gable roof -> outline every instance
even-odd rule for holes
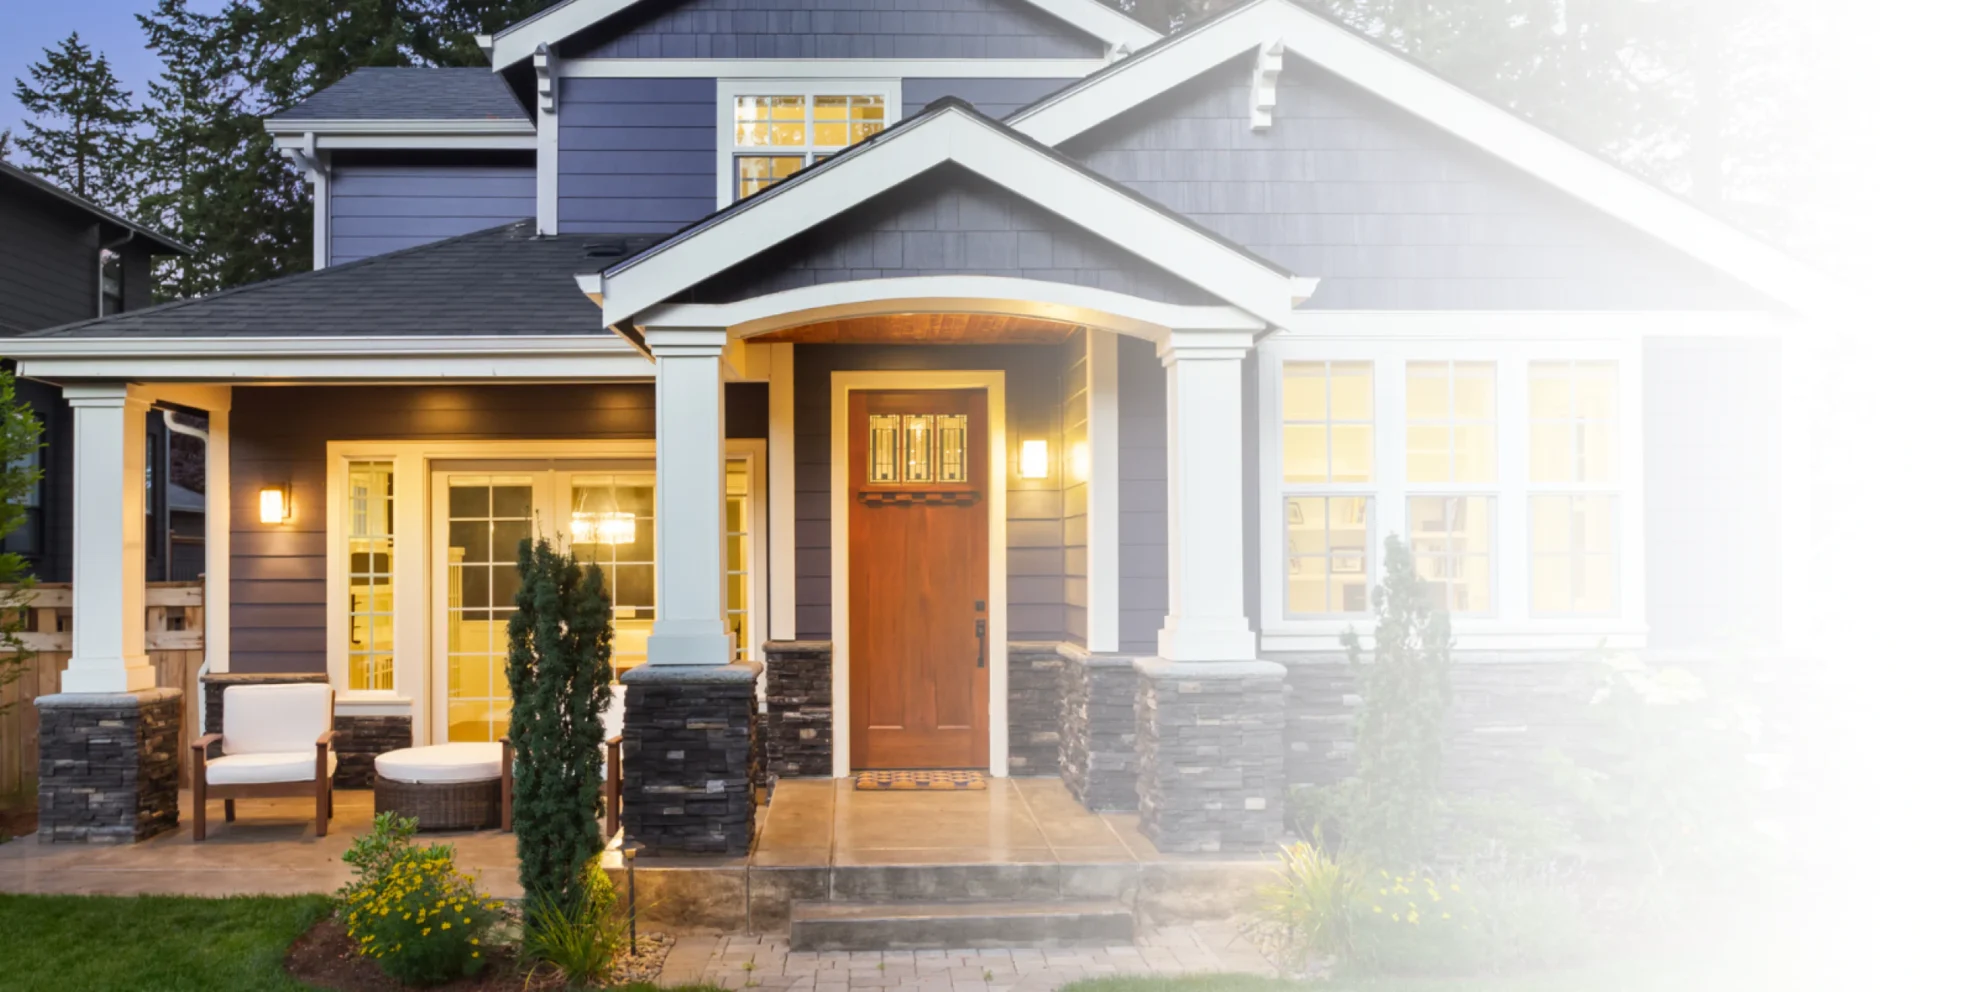
[[[482,67],[359,67],[342,79],[267,119],[269,130],[301,130],[307,125],[333,121],[433,121],[518,122],[528,126],[530,117],[502,77]]]
[[[555,44],[647,0],[564,0],[487,37],[481,42],[496,70],[506,69],[531,58],[539,46]],[[1105,42],[1109,49],[1135,50],[1160,40],[1160,33],[1139,23],[1113,5],[1096,0],[1010,0],[1027,3],[1068,24]]]
[[[190,247],[149,227],[131,221],[61,187],[47,179],[0,160],[0,186],[10,189],[17,195],[22,194],[54,202],[94,218],[99,222],[125,229],[147,244],[153,254],[172,255],[189,255],[194,253]]]
[[[1553,187],[1784,304],[1805,312],[1826,308],[1835,292],[1826,276],[1744,230],[1469,91],[1361,33],[1288,0],[1252,0],[1068,86],[1005,118],[1007,124],[1041,142],[1056,146],[1243,55],[1277,45]]]
[[[944,97],[908,119],[756,195],[737,202],[600,273],[599,289],[606,326],[617,326],[729,268],[938,167],[953,164],[981,176],[1073,224],[1129,250],[1159,269],[1267,320],[1282,320],[1313,286],[1274,263],[997,122],[959,99]]]
[[[655,236],[537,236],[532,218],[433,243],[109,317],[35,331],[16,340],[100,338],[123,339],[511,336],[602,336],[595,308],[572,283],[571,273],[599,267],[618,255],[652,244]]]

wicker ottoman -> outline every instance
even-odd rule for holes
[[[374,806],[377,813],[392,812],[417,820],[419,830],[476,829],[498,826],[508,830],[509,755],[505,743],[452,743],[388,751],[375,759]]]

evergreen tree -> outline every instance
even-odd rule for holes
[[[49,177],[78,195],[112,207],[125,206],[122,180],[137,112],[131,108],[131,94],[120,86],[106,59],[81,42],[74,32],[54,48],[44,50],[44,58],[28,67],[31,81],[15,79],[15,99],[37,119],[24,122],[25,132],[18,140],[34,171]]]
[[[14,378],[10,370],[0,368],[0,537],[6,536],[27,522],[27,500],[40,481],[42,473],[34,456],[42,446],[40,424],[26,403],[16,400]],[[25,628],[27,606],[35,580],[21,554],[0,551],[0,690],[33,670],[27,664],[34,657],[24,646],[19,635]],[[0,702],[0,714],[13,704]]]
[[[513,703],[508,731],[515,755],[513,823],[520,860],[520,877],[525,893],[525,920],[534,924],[550,908],[569,919],[578,918],[587,903],[586,867],[604,848],[597,821],[602,811],[600,757],[604,736],[601,714],[610,700],[612,626],[601,570],[594,564],[581,569],[574,558],[559,553],[546,541],[524,541],[518,550],[519,587],[508,628],[509,650],[506,673]]]
[[[6,161],[11,150],[12,134],[11,129],[0,129],[0,162]]]

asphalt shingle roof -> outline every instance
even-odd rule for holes
[[[502,78],[487,68],[463,67],[361,67],[337,82],[311,95],[295,106],[270,117],[271,123],[337,120],[528,120],[528,113]]]
[[[573,278],[647,248],[662,236],[612,235],[537,236],[533,218],[442,241],[115,316],[31,332],[26,338],[156,338],[394,336],[599,335],[612,333],[602,327],[599,308],[581,292]]]

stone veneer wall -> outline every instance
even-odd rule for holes
[[[132,842],[147,839],[179,823],[178,786],[182,746],[182,691],[175,688],[155,688],[132,693],[52,694],[35,699],[39,720],[39,839],[44,842]]]
[[[772,779],[779,777],[831,776],[832,772],[832,646],[830,641],[772,641],[765,644],[765,700],[767,709],[762,736],[766,774]]]
[[[1161,850],[1168,852],[1227,852],[1267,850],[1275,845],[1283,835],[1285,731],[1284,667],[1268,662],[1177,663],[1143,658],[1136,663],[1138,682],[1136,709],[1140,829]]]
[[[1089,809],[1099,811],[1131,811],[1138,807],[1135,698],[1138,684],[1131,657],[1119,655],[1078,655],[1063,664],[1059,692],[1061,729],[1060,774],[1072,795]]]
[[[333,779],[335,788],[371,788],[375,780],[373,766],[376,756],[392,750],[411,747],[413,742],[412,718],[409,712],[404,715],[335,715],[332,726],[338,733],[334,744],[339,763]],[[329,677],[322,673],[208,673],[201,678],[205,701],[204,734],[220,733],[223,726],[225,688],[238,685],[300,684],[326,683]]]
[[[628,687],[624,736],[622,819],[627,837],[652,852],[739,854],[748,852],[753,835],[756,794],[751,785],[751,765],[759,719],[754,681],[763,666],[753,662],[724,666],[674,666],[646,664],[626,672],[620,679]]]
[[[1009,644],[1007,650],[1008,705],[1007,716],[1009,771],[1012,776],[1049,776],[1057,773],[1060,760],[1062,712],[1063,671],[1069,663],[1061,656],[1059,641],[1016,641]]]

